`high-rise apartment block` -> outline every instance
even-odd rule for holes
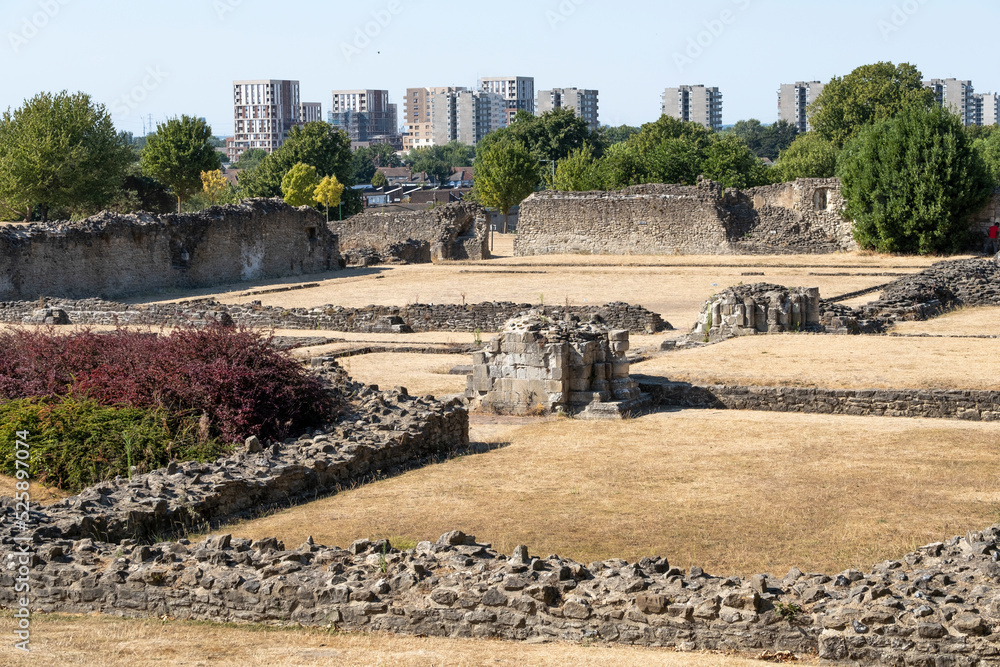
[[[300,105],[300,111],[299,115],[301,123],[304,124],[322,121],[322,103],[302,102]]]
[[[508,117],[508,122],[511,122],[518,111],[523,110],[531,114],[535,114],[535,90],[534,77],[504,76],[498,77],[488,77],[480,79],[480,90],[500,94],[505,101]]]
[[[234,136],[227,144],[227,152],[231,161],[236,161],[244,151],[254,148],[259,148],[271,153],[283,144],[291,127],[302,124],[299,82],[288,80],[246,80],[233,82],[234,118]]]
[[[976,94],[977,105],[979,109],[980,125],[987,126],[1000,124],[1000,94],[990,93]]]
[[[934,79],[923,82],[924,86],[931,89],[934,93],[938,104],[958,114],[964,125],[979,125],[982,121],[979,115],[979,109],[972,82],[967,80],[947,79]]]
[[[538,115],[559,108],[570,108],[589,125],[590,129],[595,130],[599,129],[598,108],[598,90],[571,88],[558,88],[550,90],[545,90],[538,93],[536,109]]]
[[[464,87],[432,87],[428,88],[411,88],[407,89],[404,113],[407,134],[404,138],[404,149],[443,145],[455,140],[468,145],[476,145],[486,134],[507,125],[507,102],[498,94],[470,90]]]
[[[387,138],[397,134],[397,106],[389,102],[389,92],[385,90],[337,90],[332,92],[332,107],[327,119],[329,123],[347,133],[352,141],[361,142]]]
[[[685,86],[674,88],[667,88],[662,97],[661,112],[679,120],[698,123],[715,131],[721,130],[722,124],[722,94],[717,87],[707,87],[703,85]]]
[[[778,114],[779,120],[783,120],[795,126],[802,133],[812,130],[809,120],[808,108],[822,93],[826,85],[818,81],[798,82],[794,84],[781,84],[778,96]]]

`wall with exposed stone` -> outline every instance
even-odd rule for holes
[[[488,242],[486,210],[477,204],[465,202],[456,202],[429,210],[408,212],[372,208],[344,221],[330,223],[330,230],[339,237],[341,251],[351,266],[396,262],[425,263],[453,260],[481,260],[490,258]]]
[[[855,249],[850,223],[842,216],[843,200],[838,179],[801,179],[794,182],[741,190],[724,188],[717,183],[702,179],[697,186],[663,185],[642,185],[615,192],[537,192],[522,203],[518,234],[515,240],[515,255],[524,256],[567,253],[628,255],[697,254],[720,255],[810,253],[828,253]]]
[[[543,307],[507,302],[488,302],[473,304],[416,304],[405,306],[369,306],[355,309],[329,305],[310,309],[300,308],[286,309],[255,304],[230,305],[211,300],[200,300],[186,303],[129,305],[92,299],[74,301],[49,298],[41,308],[38,302],[0,302],[0,322],[20,324],[129,325],[202,325],[213,321],[229,322],[254,327],[319,330],[365,333],[399,333],[441,331],[481,332],[492,333],[500,330],[509,319],[536,307],[553,319],[565,319],[565,307]],[[569,306],[569,316],[585,321],[591,321],[639,334],[669,330],[673,327],[658,315],[639,306],[617,302],[600,306]]]
[[[485,348],[473,355],[472,374],[468,376],[466,396],[474,408],[502,414],[522,414],[562,412],[585,418],[620,418],[630,411],[641,409],[640,391],[629,375],[630,365],[626,355],[629,349],[629,332],[625,330],[610,330],[603,326],[571,320],[553,321],[536,310],[506,322],[501,334],[489,341]]]
[[[321,214],[310,208],[292,208],[280,200],[247,200],[236,206],[213,207],[195,214],[154,216],[147,214],[121,215],[104,213],[79,222],[62,222],[0,227],[0,300],[33,300],[45,295],[69,298],[115,298],[175,288],[186,289],[338,270],[340,259],[336,238],[329,231]]]

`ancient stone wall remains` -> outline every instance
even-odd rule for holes
[[[838,179],[801,179],[791,183],[754,188],[741,192],[703,179],[697,186],[661,185],[642,185],[615,192],[538,192],[521,205],[521,218],[514,253],[519,256],[568,253],[629,255],[694,254],[726,255],[745,254],[825,253],[856,249],[849,224],[842,216],[843,201]]]
[[[330,230],[339,237],[340,249],[350,265],[367,265],[392,262],[425,263],[452,260],[481,260],[490,258],[488,242],[486,211],[476,203],[456,202],[429,210],[412,212],[386,211],[374,207],[342,222],[330,223]]]
[[[602,326],[571,321],[553,321],[536,310],[507,322],[501,334],[493,338],[483,350],[473,355],[473,372],[468,377],[466,396],[475,408],[505,414],[529,414],[535,412],[564,412],[587,418],[620,417],[629,412],[641,408],[640,393],[635,382],[629,376],[630,365],[626,357],[629,347],[629,332],[625,330],[610,330]]]
[[[340,261],[336,238],[329,231],[321,214],[309,208],[294,209],[280,200],[247,200],[236,206],[213,207],[195,214],[154,216],[142,214],[124,216],[105,213],[82,221],[0,227],[0,300],[36,299],[41,296],[72,298],[114,298],[174,288],[193,288],[338,270]]]
[[[983,210],[972,216],[970,224],[973,233],[973,237],[971,245],[972,249],[978,251],[982,250],[984,242],[987,237],[988,228],[995,222],[1000,222],[1000,188],[997,188],[989,201]]]
[[[83,325],[135,325],[166,326],[190,324],[199,325],[215,321],[233,322],[250,327],[320,330],[365,333],[390,333],[452,331],[493,333],[500,330],[506,321],[537,306],[507,302],[488,302],[464,305],[434,304],[417,304],[405,306],[370,306],[359,308],[332,306],[286,309],[263,306],[258,303],[228,305],[212,300],[202,300],[181,304],[157,304],[129,305],[93,299],[75,301],[48,299],[42,307],[38,302],[0,302],[0,323],[43,323],[55,311],[62,311],[66,317],[49,323]],[[569,316],[640,334],[668,330],[673,328],[658,315],[638,306],[618,302],[600,306],[569,306]],[[565,307],[542,307],[542,312],[552,319],[565,319]]]
[[[635,377],[642,391],[651,396],[656,404],[666,407],[676,407],[809,413],[888,417],[954,419],[970,421],[1000,421],[1000,391],[977,390],[913,389],[833,389],[802,387],[783,387],[720,385],[699,386],[640,375]]]

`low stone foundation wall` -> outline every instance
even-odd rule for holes
[[[370,306],[359,308],[332,306],[286,309],[261,305],[257,302],[243,305],[226,305],[213,300],[201,300],[179,304],[128,305],[93,299],[74,301],[49,299],[42,302],[0,302],[0,322],[17,324],[46,323],[45,311],[65,311],[69,325],[148,325],[153,326],[198,325],[221,320],[252,327],[319,330],[365,333],[430,332],[436,331],[498,332],[510,318],[537,308],[553,319],[564,319],[565,307],[543,307],[507,302],[488,302],[464,305],[434,304],[417,304],[406,306]],[[568,314],[584,321],[597,321],[611,328],[628,330],[632,333],[656,333],[674,328],[658,315],[641,307],[623,303],[612,303],[602,306],[570,306]]]
[[[666,407],[678,407],[810,413],[864,416],[959,419],[973,421],[1000,421],[1000,391],[956,390],[942,390],[870,389],[866,390],[789,387],[737,386],[713,385],[701,386],[636,375],[641,391],[650,395],[657,404]]]

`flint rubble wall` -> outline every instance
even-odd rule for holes
[[[285,309],[254,304],[229,305],[210,300],[202,300],[180,304],[129,305],[93,299],[75,301],[48,299],[43,307],[37,302],[0,302],[0,322],[16,324],[32,323],[33,317],[45,311],[65,310],[71,325],[134,325],[167,326],[204,323],[229,318],[237,324],[255,327],[373,333],[452,331],[493,333],[499,331],[508,320],[538,306],[505,302],[487,302],[475,304],[416,304],[405,306],[370,306],[359,308],[336,306]],[[612,303],[602,306],[569,306],[570,314],[584,321],[595,319],[614,329],[625,329],[636,334],[655,333],[673,328],[659,316],[639,306],[622,303]],[[564,319],[564,307],[543,307],[544,313],[553,319]]]
[[[0,225],[0,300],[28,300],[46,296],[70,298],[115,298],[176,288],[186,289],[339,270],[340,257],[336,237],[329,232],[321,215],[313,209],[291,207],[279,200],[255,199],[236,205],[215,207],[193,214],[154,216],[148,214],[118,215],[106,212],[79,222],[36,223],[26,226]]]
[[[812,254],[854,250],[856,246],[851,236],[851,223],[842,216],[843,200],[838,179],[800,179],[794,182],[748,189],[724,189],[720,184],[704,180],[696,186],[664,185],[641,185],[614,192],[538,192],[522,203],[514,254],[521,256],[552,254],[688,255]]]
[[[331,231],[339,237],[340,247],[350,265],[364,265],[393,262],[426,263],[453,260],[480,260],[489,259],[486,210],[476,203],[457,202],[425,211],[403,212],[396,210],[369,209],[344,221],[329,224]]]

